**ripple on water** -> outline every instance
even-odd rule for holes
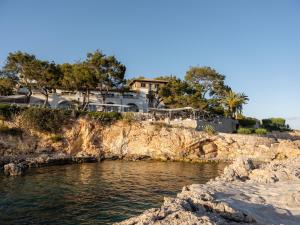
[[[204,183],[220,174],[223,170],[225,164],[221,163],[208,163],[198,164],[175,162],[137,162],[115,161],[105,161],[100,163],[59,166],[33,169],[23,177],[0,177],[0,223],[23,224],[91,224],[95,223],[100,224],[110,224],[139,214],[146,209],[160,206],[164,196],[174,196],[183,186],[195,183]]]

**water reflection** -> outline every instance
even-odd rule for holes
[[[0,223],[25,224],[31,223],[50,224],[109,224],[113,222],[122,220],[140,213],[146,209],[160,206],[163,200],[163,196],[172,195],[181,190],[184,185],[188,185],[194,183],[205,183],[210,179],[215,177],[224,169],[224,164],[198,164],[167,162],[135,162],[113,161],[106,161],[102,163],[59,166],[31,170],[30,173],[23,177],[0,177]]]

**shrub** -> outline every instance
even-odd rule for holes
[[[137,119],[134,114],[135,113],[129,112],[124,112],[122,115],[122,119],[127,122],[132,122],[137,120]]]
[[[256,134],[263,135],[267,134],[267,130],[263,128],[257,128],[255,131]]]
[[[239,128],[237,131],[238,134],[249,134],[253,133],[253,130],[249,128]]]
[[[80,110],[76,110],[75,112],[75,116],[78,118],[79,117],[86,116],[88,113],[88,111]]]
[[[122,117],[122,115],[120,113],[116,112],[88,112],[87,115],[92,118],[96,119],[100,121],[106,122],[110,122],[121,119]]]
[[[205,125],[203,129],[204,132],[210,135],[212,135],[216,134],[216,131],[214,127],[210,125]]]
[[[170,129],[168,128],[172,128],[172,125],[168,124],[164,122],[150,122],[150,124],[155,126],[155,130],[158,131],[159,131],[163,128]]]
[[[287,126],[285,124],[285,119],[281,118],[270,118],[268,119],[263,119],[262,121],[263,127],[270,131],[282,131],[289,130]]]
[[[22,111],[22,108],[19,107],[15,105],[4,104],[0,104],[0,116],[6,119],[10,119],[15,115]]]
[[[59,134],[54,134],[56,135],[53,135],[49,138],[54,142],[59,142],[63,140],[65,138],[63,136]]]
[[[5,125],[0,125],[0,133],[3,134],[7,135],[11,135],[15,136],[22,135],[23,132],[22,129],[18,128],[11,128]]]
[[[252,127],[256,124],[257,120],[253,118],[247,117],[245,118],[243,118],[238,120],[239,124],[243,127]]]
[[[21,120],[24,127],[31,128],[36,129],[36,130],[44,132],[56,132],[61,130],[62,125],[66,123],[70,118],[70,116],[69,111],[63,110],[55,110],[47,108],[42,108],[30,107],[23,111],[21,115]]]

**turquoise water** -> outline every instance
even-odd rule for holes
[[[212,163],[198,164],[174,162],[145,162],[105,161],[100,163],[45,167],[46,168],[31,169],[25,176],[19,177],[8,177],[0,176],[0,224],[109,224],[126,219],[141,213],[146,209],[154,207],[159,207],[163,201],[163,196],[175,196],[176,192],[180,191],[184,185],[196,183],[205,183],[210,179],[215,177],[222,172],[225,165],[220,163],[218,164]]]

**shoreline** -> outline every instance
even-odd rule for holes
[[[200,163],[211,162],[233,162],[224,171],[224,175],[203,185],[193,185],[186,187],[174,198],[166,198],[164,203],[160,209],[151,209],[146,211],[141,215],[119,223],[123,225],[162,224],[279,224],[298,224],[293,222],[295,216],[300,218],[300,133],[291,134],[287,133],[285,137],[269,137],[228,134],[209,135],[203,132],[176,127],[163,127],[152,124],[118,122],[107,127],[90,120],[80,119],[71,127],[64,127],[64,138],[59,142],[51,142],[51,135],[39,133],[27,133],[22,136],[0,136],[0,140],[2,148],[2,157],[0,157],[0,167],[6,175],[16,176],[25,174],[26,170],[30,168],[81,163],[97,162],[107,160],[141,161],[146,160],[156,161]],[[279,221],[283,218],[292,223],[273,221],[273,217]],[[260,213],[260,209],[264,212],[265,218]],[[270,195],[267,190],[272,190]],[[288,203],[290,208],[285,208]]]
[[[300,158],[296,158],[280,161],[275,159],[275,161],[254,166],[253,161],[249,159],[238,159],[232,164],[226,167],[223,174],[215,179],[210,181],[205,184],[194,184],[189,186],[183,187],[182,192],[178,193],[176,197],[165,197],[164,202],[161,207],[147,210],[142,214],[119,223],[114,223],[117,225],[132,225],[155,224],[165,225],[170,224],[220,224],[224,225],[239,224],[273,224],[298,225],[300,220]]]
[[[153,159],[149,157],[145,156],[133,157],[125,157],[121,158],[119,157],[103,158],[99,158],[92,156],[81,156],[81,157],[69,155],[57,154],[42,154],[35,156],[26,156],[28,157],[20,156],[11,157],[12,158],[8,159],[9,157],[3,157],[7,159],[0,158],[0,172],[7,176],[14,176],[25,175],[28,169],[36,168],[53,166],[77,164],[88,163],[99,163],[103,161],[133,161],[131,162],[140,161],[146,161],[169,162],[173,162],[196,163],[232,163],[234,160],[215,159],[201,160],[197,161],[177,160],[169,160]]]
[[[64,127],[63,138],[59,141],[53,141],[50,134],[46,134],[33,131],[25,133],[20,136],[0,135],[0,170],[12,170],[6,174],[18,175],[22,174],[27,168],[57,164],[66,164],[86,162],[94,162],[104,160],[127,160],[131,161],[144,160],[173,161],[198,163],[209,162],[231,162],[236,159],[242,157],[251,159],[258,162],[269,162],[275,159],[282,159],[300,157],[300,133],[285,133],[279,134],[283,137],[272,137],[254,136],[235,134],[225,134],[223,133],[212,135],[186,128],[172,127],[166,127],[155,124],[134,122],[130,123],[122,121],[106,126],[93,120],[79,119],[71,126]],[[4,166],[10,163],[13,163],[5,169]]]

